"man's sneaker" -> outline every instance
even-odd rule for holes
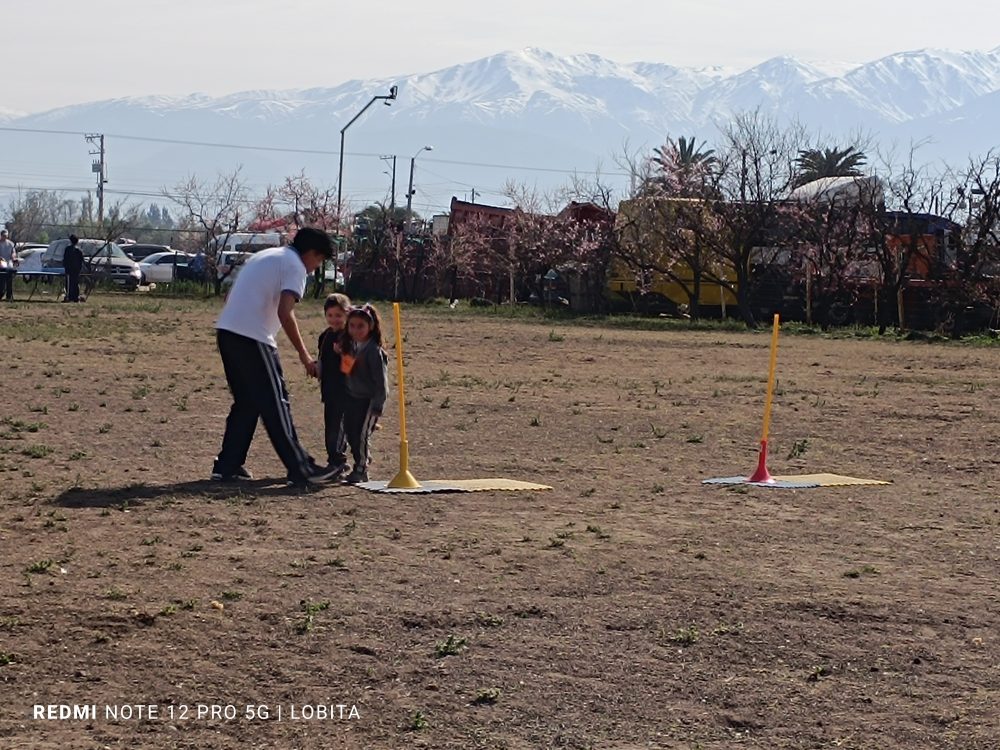
[[[242,466],[235,471],[227,474],[217,471],[213,471],[211,475],[211,480],[223,482],[251,481],[253,478],[252,474]]]
[[[343,480],[348,484],[354,484],[363,483],[368,481],[368,476],[367,471],[355,469]]]
[[[305,481],[310,484],[325,484],[334,481],[340,474],[339,467],[314,467],[309,473],[304,476]]]
[[[335,462],[330,462],[324,471],[330,471],[334,472],[334,477],[338,478],[348,473],[349,467],[346,462],[337,463]]]

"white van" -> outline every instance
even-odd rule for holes
[[[216,273],[218,282],[224,287],[231,285],[243,263],[255,252],[283,245],[283,236],[276,232],[237,232],[226,235],[222,235],[209,242],[206,248],[206,255],[217,258]]]
[[[253,253],[269,248],[281,246],[283,242],[282,233],[272,232],[251,233],[247,232],[237,232],[226,235],[224,234],[210,241],[206,250],[207,255],[217,255],[223,252],[232,252]]]

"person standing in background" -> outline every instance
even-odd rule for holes
[[[69,239],[69,245],[65,248],[63,262],[66,278],[66,293],[65,302],[79,302],[79,280],[83,265],[83,254],[78,244],[79,240],[75,234],[70,234]]]
[[[204,250],[200,248],[190,263],[190,270],[194,281],[201,283],[205,282],[206,272],[206,256]]]
[[[8,230],[4,229],[0,231],[0,296],[9,301],[13,301],[13,284],[16,272],[17,256],[15,245],[8,239]]]

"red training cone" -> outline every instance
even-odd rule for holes
[[[775,481],[767,469],[767,441],[763,440],[760,444],[760,449],[757,468],[747,481],[753,483],[774,483]]]

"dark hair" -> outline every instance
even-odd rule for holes
[[[75,234],[71,234],[68,239],[69,239],[69,244],[74,245],[78,243],[79,239]]]
[[[368,322],[371,328],[370,338],[380,347],[382,346],[382,335],[380,319],[376,309],[371,305],[367,303],[359,307],[353,307],[348,314],[348,322],[353,318],[361,318]]]
[[[327,297],[324,303],[324,312],[335,307],[342,309],[344,312],[349,313],[352,308],[350,299],[345,294],[335,293],[327,296]]]
[[[333,257],[333,244],[331,238],[325,231],[311,227],[304,227],[297,230],[291,245],[299,254],[300,256],[306,252],[313,251],[320,253],[322,256],[328,259]]]

